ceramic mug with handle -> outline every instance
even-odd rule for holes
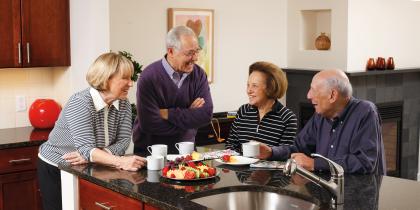
[[[182,155],[191,154],[194,150],[194,142],[179,142],[175,144],[176,149],[180,152],[178,153]]]

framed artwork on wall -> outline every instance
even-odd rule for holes
[[[213,83],[213,19],[213,15],[214,11],[209,9],[190,9],[172,8],[168,8],[168,31],[172,28],[176,26],[183,25],[187,26],[193,30],[197,36],[201,52],[198,59],[197,64],[201,66],[205,71],[207,75],[209,83]]]

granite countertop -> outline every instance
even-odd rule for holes
[[[33,146],[37,146],[41,144],[46,141],[51,130],[52,129],[38,129],[31,127],[21,127],[19,128],[0,129],[0,149],[5,149],[22,147]]]
[[[234,166],[220,165],[214,161],[208,161],[210,165],[216,166],[220,172],[219,177],[205,181],[177,182],[160,177],[159,172],[143,169],[136,172],[123,171],[108,167],[93,164],[69,167],[60,165],[61,169],[103,187],[162,209],[207,209],[207,208],[191,201],[191,199],[224,192],[249,190],[254,191],[269,191],[294,196],[315,203],[323,209],[329,209],[331,197],[326,190],[310,182],[306,182],[303,178],[298,175],[287,177],[279,170],[258,170],[252,169],[247,166]],[[365,175],[345,175],[345,201],[343,209],[418,209],[417,196],[420,192],[420,184],[414,181],[385,176]]]

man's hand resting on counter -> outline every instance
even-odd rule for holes
[[[272,148],[267,145],[263,143],[260,143],[260,155],[257,157],[260,159],[267,159],[271,157],[272,155]]]
[[[307,156],[303,153],[292,153],[291,156],[291,158],[295,160],[297,164],[310,171],[314,171],[314,159]]]

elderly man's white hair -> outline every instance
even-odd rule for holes
[[[335,89],[344,97],[348,98],[352,97],[352,86],[347,76],[342,70],[338,69],[333,69],[329,70],[323,70],[321,73],[325,75],[324,80],[325,83],[328,89]]]
[[[173,28],[167,33],[166,40],[166,48],[174,48],[177,50],[181,50],[181,42],[180,37],[184,35],[192,36],[196,37],[195,33],[189,27],[183,26],[177,26]]]

